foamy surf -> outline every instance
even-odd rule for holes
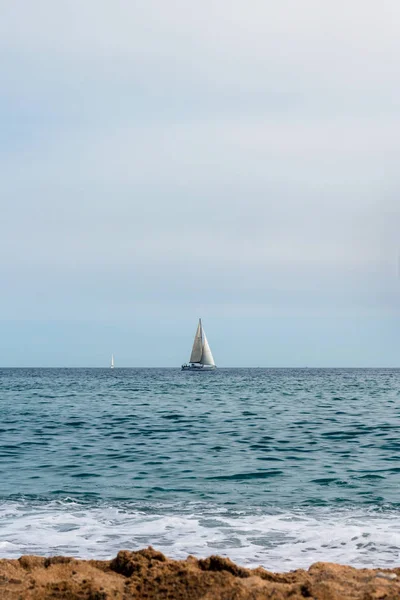
[[[0,556],[11,558],[26,554],[49,555],[63,554],[83,558],[109,559],[121,549],[135,550],[151,545],[173,558],[185,558],[189,553],[201,558],[211,554],[228,556],[237,563],[251,567],[260,565],[270,570],[283,571],[302,567],[306,568],[316,561],[327,561],[362,567],[392,567],[400,564],[400,515],[396,509],[355,509],[301,508],[288,511],[255,509],[246,513],[197,503],[178,506],[168,505],[147,506],[128,504],[91,506],[71,500],[46,502],[20,501],[5,501],[0,504]]]

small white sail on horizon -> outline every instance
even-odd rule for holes
[[[111,363],[110,368],[113,369],[114,369],[114,356],[112,353],[111,359]]]
[[[200,369],[204,369],[208,370],[217,368],[206,336],[203,328],[201,318],[199,321],[194,340],[189,365],[183,365],[181,370]]]

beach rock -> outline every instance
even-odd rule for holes
[[[301,569],[287,573],[272,573],[262,568],[248,569],[237,565],[227,558],[216,556],[198,560],[192,556],[180,561],[169,559],[159,552],[150,547],[137,552],[121,551],[112,561],[84,560],[58,556],[47,558],[32,556],[23,556],[17,560],[0,559],[0,599],[5,600],[160,600],[286,600],[300,600],[306,598],[318,600],[358,600],[400,599],[400,569],[359,569],[327,563],[316,563],[307,570]]]

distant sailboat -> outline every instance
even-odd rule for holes
[[[114,369],[114,356],[112,353],[111,362],[110,368],[113,369]]]
[[[214,370],[216,367],[214,359],[209,345],[202,325],[201,318],[199,321],[195,336],[189,363],[182,365],[182,370]]]

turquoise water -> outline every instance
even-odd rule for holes
[[[290,569],[322,559],[359,565],[391,565],[400,563],[400,370],[222,369],[208,373],[189,373],[171,369],[4,369],[0,371],[0,555],[13,557],[27,552],[109,557],[122,547],[135,549],[151,543],[171,556],[226,554],[242,564],[262,564],[269,568]]]

